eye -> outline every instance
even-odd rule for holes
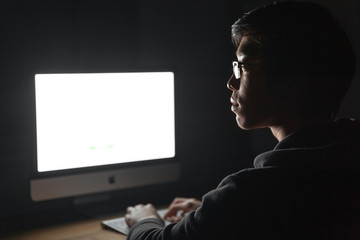
[[[248,65],[245,63],[239,63],[239,68],[241,68],[241,71],[246,71],[247,70],[249,65]]]

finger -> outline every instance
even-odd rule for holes
[[[183,202],[187,199],[186,198],[182,198],[178,197],[176,198],[171,202],[170,206]]]
[[[130,215],[128,214],[126,214],[125,217],[125,221],[128,226],[131,227]]]
[[[187,198],[178,197],[174,199],[172,203],[172,204],[176,204],[181,203],[187,200]]]
[[[184,202],[185,202],[189,199],[188,198],[178,197],[176,197],[169,206],[168,209],[167,214],[166,212],[163,218],[166,219],[171,216],[177,215],[177,212],[180,210],[184,210],[183,206],[182,206]]]
[[[175,222],[179,222],[182,218],[181,217],[174,216],[172,217],[168,218],[170,219],[166,219],[170,222],[174,223]]]
[[[168,208],[172,208],[175,207],[180,206],[189,200],[186,198],[175,198]]]
[[[177,210],[172,207],[173,208],[169,208],[167,212],[164,214],[163,219],[168,219],[170,217],[176,216],[177,212]]]
[[[150,203],[149,203],[145,205],[145,207],[150,208],[154,208],[155,209],[154,205]]]
[[[127,213],[131,213],[134,209],[134,207],[130,206],[126,209]]]
[[[169,208],[167,212],[166,214],[165,212],[164,219],[166,219],[171,216],[176,216],[178,211],[181,210],[183,210],[183,205],[181,204],[176,204],[178,205],[174,205],[170,207]]]
[[[183,218],[184,217],[187,212],[188,214],[188,211],[182,211],[180,214],[181,218]]]

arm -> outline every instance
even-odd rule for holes
[[[199,200],[179,199],[175,200],[170,204],[169,208],[182,210],[186,211],[190,210],[189,206],[198,207],[198,209],[187,214],[178,223],[174,223],[164,227],[161,219],[154,215],[154,212],[150,212],[145,216],[143,215],[131,214],[131,212],[139,210],[145,207],[144,205],[139,205],[142,207],[128,208],[127,221],[131,226],[128,238],[130,240],[136,239],[147,240],[181,240],[185,239],[189,240],[194,239],[198,240],[207,239],[222,239],[224,231],[230,233],[235,230],[239,230],[233,227],[233,221],[235,217],[238,218],[234,204],[239,205],[238,199],[235,199],[233,185],[231,182],[227,181],[217,189],[210,192],[203,197],[203,204]],[[175,206],[180,203],[185,205],[183,209],[175,207],[171,207],[171,205]],[[172,210],[167,216],[171,216],[171,212],[177,212]],[[156,211],[153,207],[152,211]]]

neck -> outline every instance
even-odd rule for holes
[[[284,118],[284,121],[279,121],[279,124],[275,124],[268,127],[271,129],[272,133],[277,140],[280,141],[284,139],[285,137],[299,129],[302,128],[313,125],[328,123],[333,121],[332,117],[326,116],[322,116],[308,117],[300,116],[295,114],[296,115],[288,115]]]

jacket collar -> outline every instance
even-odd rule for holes
[[[360,131],[360,124],[355,121],[347,119],[342,119],[336,122],[320,125],[316,125],[301,129],[291,134],[285,138],[275,146],[274,150],[263,153],[257,156],[254,161],[254,167],[258,168],[270,166],[285,166],[289,167],[312,166],[320,166],[328,164],[341,164],[338,160],[343,158],[345,149],[352,151],[356,151],[355,155],[359,157]],[[354,146],[357,146],[355,150]]]

